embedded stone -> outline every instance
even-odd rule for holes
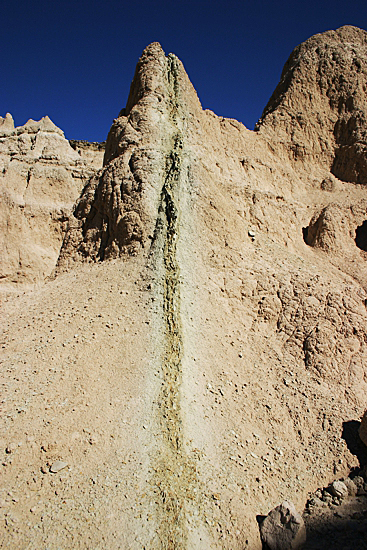
[[[345,484],[341,481],[334,481],[330,486],[330,491],[333,496],[340,498],[344,498],[349,495],[348,494],[348,489]]]
[[[60,460],[57,460],[51,465],[50,470],[51,473],[57,473],[68,466],[68,464],[67,463]]]
[[[295,508],[294,504],[290,501],[285,500],[278,506],[271,511],[260,526],[260,533],[263,543],[271,550],[293,550],[300,549],[306,540],[306,531],[303,519]]]

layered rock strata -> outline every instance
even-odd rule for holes
[[[102,167],[106,142],[89,142],[85,140],[69,140],[69,143],[73,149],[77,152],[86,163],[88,167],[98,170]]]

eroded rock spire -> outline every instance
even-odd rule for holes
[[[166,57],[159,43],[153,43],[145,49],[138,63],[126,107],[112,125],[107,139],[103,171],[90,181],[84,190],[74,210],[74,216],[65,239],[58,264],[58,269],[64,269],[74,261],[98,261],[137,254],[142,249],[148,250],[154,233],[165,175],[167,152],[171,150],[171,145],[176,136],[178,129],[174,114],[177,109],[177,100],[172,91],[170,56]],[[181,95],[181,107],[184,114],[180,123],[189,116],[184,107],[187,103],[196,103],[195,108],[200,110],[200,104],[180,61],[174,56],[178,68],[184,91]]]

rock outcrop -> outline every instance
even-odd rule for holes
[[[181,62],[155,43],[147,47],[138,63],[127,104],[113,123],[107,140],[103,168],[89,179],[76,203],[62,245],[54,279],[34,294],[6,304],[11,335],[4,345],[6,374],[10,390],[4,417],[5,489],[11,495],[37,486],[37,503],[18,505],[18,525],[7,512],[5,544],[26,541],[33,547],[74,546],[76,537],[88,546],[104,545],[110,548],[191,548],[261,549],[256,515],[266,515],[277,503],[290,500],[301,510],[309,493],[342,477],[361,464],[343,428],[365,412],[367,389],[367,305],[366,220],[367,193],[363,155],[366,108],[364,101],[366,32],[349,26],[311,38],[294,51],[283,72],[282,79],[254,133],[238,122],[203,110]],[[34,525],[32,507],[42,507],[43,528],[28,533],[27,524]],[[66,465],[60,478],[48,474],[57,459]],[[9,117],[2,122],[6,132],[13,132]]]
[[[73,149],[77,152],[86,163],[89,168],[93,168],[98,170],[102,167],[105,149],[105,142],[89,142],[85,140],[69,140],[69,143]]]
[[[72,148],[61,130],[55,126],[49,118],[45,117],[38,121],[29,120],[24,126],[15,128],[11,115],[7,114],[5,118],[0,117],[0,184],[2,205],[0,211],[0,250],[1,278],[3,283],[25,282],[30,283],[43,281],[45,277],[50,274],[57,260],[71,209],[86,182],[102,163],[96,159],[96,165],[85,159]]]
[[[268,103],[256,128],[259,133],[271,140],[272,147],[283,151],[297,172],[308,167],[310,175],[308,179],[315,189],[319,187],[327,196],[320,199],[305,230],[305,242],[313,247],[319,248],[328,254],[329,260],[337,267],[359,279],[362,285],[366,285],[367,275],[364,262],[360,262],[361,253],[356,248],[356,231],[367,219],[367,206],[363,192],[359,194],[354,190],[352,198],[343,182],[367,184],[367,101],[366,97],[367,77],[367,32],[347,25],[339,29],[314,36],[295,48],[284,67],[279,83]],[[320,177],[319,169],[324,169],[328,174]]]
[[[137,254],[142,249],[149,249],[155,237],[158,214],[164,208],[165,194],[162,184],[170,171],[175,171],[180,160],[184,127],[188,124],[187,117],[199,115],[201,108],[195,92],[179,60],[173,54],[166,57],[160,45],[154,42],[144,52],[138,64],[126,107],[114,122],[107,138],[103,172],[90,180],[77,204],[74,213],[75,220],[70,226],[59,260],[58,267],[63,268],[74,261],[97,261]]]
[[[351,26],[345,26],[340,29],[313,36],[295,49],[289,58],[283,70],[280,82],[269,101],[257,126],[260,132],[270,133],[274,139],[285,145],[291,159],[321,163],[331,170],[336,177],[343,181],[359,183],[367,183],[367,171],[366,156],[367,148],[366,91],[367,69],[367,32]]]

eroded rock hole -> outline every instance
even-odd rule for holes
[[[357,247],[361,249],[362,250],[367,252],[367,220],[365,220],[362,224],[362,225],[357,227],[355,240]]]

